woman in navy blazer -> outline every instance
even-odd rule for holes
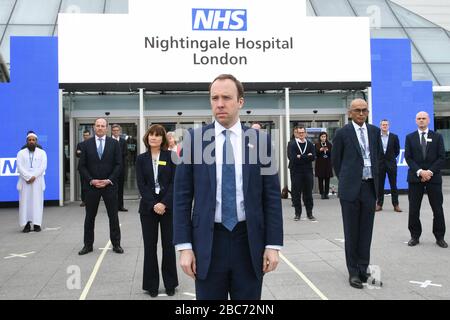
[[[138,156],[136,162],[136,178],[141,197],[139,208],[144,244],[144,261],[143,288],[153,297],[158,296],[159,282],[159,275],[157,255],[158,231],[158,224],[161,224],[161,235],[163,255],[162,262],[162,276],[167,295],[173,296],[178,285],[175,250],[172,240],[173,234],[173,222],[172,207],[173,183],[176,167],[171,157],[177,155],[167,149],[168,143],[164,127],[155,123],[147,131],[142,139],[148,151]]]

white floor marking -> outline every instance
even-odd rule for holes
[[[34,251],[30,252],[20,254],[10,253],[10,256],[4,257],[4,259],[8,259],[17,257],[26,258],[28,257],[26,256],[34,253],[36,252]]]
[[[44,231],[55,231],[60,229],[62,227],[46,227],[46,228],[42,230]]]
[[[111,241],[109,240],[102,252],[96,263],[87,283],[79,299],[80,300],[85,300],[87,295],[94,280],[102,262],[104,257],[106,254],[108,250],[111,245]]]
[[[302,279],[318,296],[323,300],[328,300],[328,299],[312,282],[298,269],[282,254],[280,252],[280,256],[283,261],[302,278]]]
[[[421,289],[422,288],[425,288],[429,286],[443,287],[442,286],[441,284],[433,284],[431,280],[427,280],[423,282],[415,281],[408,281],[411,283],[416,284],[420,284]]]

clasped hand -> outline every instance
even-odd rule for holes
[[[104,180],[93,179],[91,182],[91,184],[95,187],[101,189],[99,188],[104,188],[110,184],[110,181],[106,179]]]
[[[427,181],[431,180],[432,176],[433,176],[431,171],[429,170],[422,170],[420,173],[421,182],[429,182]]]

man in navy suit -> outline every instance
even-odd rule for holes
[[[436,239],[436,244],[443,248],[449,247],[444,238],[446,228],[443,209],[442,178],[441,170],[445,161],[445,150],[443,138],[439,133],[434,132],[428,128],[430,120],[429,115],[425,112],[419,112],[416,116],[416,123],[419,129],[406,136],[405,145],[405,158],[409,167],[407,179],[408,183],[409,214],[408,227],[411,234],[411,238],[408,243],[409,246],[413,246],[418,245],[422,230],[420,219],[420,209],[423,196],[426,190],[433,213],[433,233]]]
[[[339,179],[338,190],[342,212],[345,241],[345,248],[346,262],[349,274],[349,282],[352,287],[362,289],[369,276],[367,272],[370,260],[370,248],[371,244],[378,185],[378,162],[381,155],[381,140],[379,128],[365,123],[369,112],[367,102],[362,99],[356,99],[351,102],[349,112],[352,122],[337,130],[333,142],[332,161],[336,175]]]
[[[270,136],[261,131],[242,126],[239,119],[239,111],[244,103],[244,90],[242,85],[234,76],[225,74],[217,77],[210,85],[210,101],[215,122],[202,128],[192,130],[184,137],[181,162],[177,167],[174,186],[174,243],[180,254],[180,265],[185,273],[195,279],[196,293],[197,299],[241,299],[261,299],[263,274],[275,270],[279,260],[278,252],[283,244],[282,212],[278,174],[272,157]]]
[[[93,251],[95,218],[97,214],[98,206],[102,197],[106,207],[109,220],[110,232],[110,237],[114,252],[119,253],[123,253],[120,243],[121,238],[118,214],[118,205],[117,194],[118,178],[121,168],[121,155],[119,143],[110,137],[106,136],[108,125],[106,119],[100,118],[95,121],[94,128],[95,136],[87,140],[82,144],[79,164],[78,168],[80,173],[83,177],[86,193],[85,197],[86,205],[86,214],[84,226],[84,247],[79,251],[79,255],[83,255]]]
[[[391,191],[391,198],[394,209],[397,212],[402,212],[399,206],[397,183],[397,158],[400,152],[400,146],[398,136],[389,131],[389,120],[383,119],[380,123],[382,145],[383,149],[382,156],[379,163],[379,187],[376,211],[381,211],[384,203],[384,192],[385,178],[387,173]]]
[[[127,156],[128,150],[127,143],[125,139],[121,137],[122,132],[121,131],[121,126],[118,124],[113,124],[111,127],[112,138],[118,141],[120,146],[121,153],[122,159],[122,165],[120,174],[118,180],[118,211],[128,212],[128,210],[124,206],[124,184],[125,176],[127,169]]]

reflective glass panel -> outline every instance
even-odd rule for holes
[[[435,75],[442,86],[450,86],[450,64],[431,64],[429,65]]]
[[[436,25],[422,17],[392,2],[390,2],[392,9],[400,21],[401,24],[405,27],[437,27]]]
[[[307,5],[306,10],[307,16],[316,16],[315,12],[314,11],[314,10],[311,5],[310,0],[307,0],[306,3],[306,7]]]
[[[0,0],[0,24],[6,24],[9,18],[12,9],[14,4],[14,0]],[[1,34],[0,36],[1,38]]]
[[[104,5],[104,0],[63,0],[61,7],[60,12],[67,13],[103,13]]]
[[[450,40],[449,38],[443,29],[437,28],[429,29],[431,28],[408,28],[407,31],[411,39],[415,44],[418,50],[422,55],[426,62],[443,63],[450,63]]]
[[[356,12],[358,16],[367,16],[371,18],[371,28],[390,27],[400,27],[399,23],[394,16],[391,10],[386,3],[385,0],[349,0],[352,6]]]
[[[382,38],[397,39],[401,39],[408,38],[408,37],[404,31],[400,28],[371,28],[371,38]]]
[[[59,0],[18,0],[10,21],[11,24],[54,24],[56,20],[58,10],[60,2]]]
[[[439,85],[439,84],[433,76],[425,64],[412,64],[412,79],[415,80],[429,80],[433,81],[433,85]]]
[[[336,0],[332,1],[326,0],[310,0],[318,16],[356,16],[346,0]]]
[[[28,25],[24,26],[24,25],[17,26],[13,25],[9,25],[6,30],[4,38],[1,45],[1,53],[5,61],[9,63],[10,61],[10,36],[50,36],[53,31],[53,26]]]
[[[128,13],[128,0],[106,0],[105,14],[106,13],[117,13],[121,14]]]

